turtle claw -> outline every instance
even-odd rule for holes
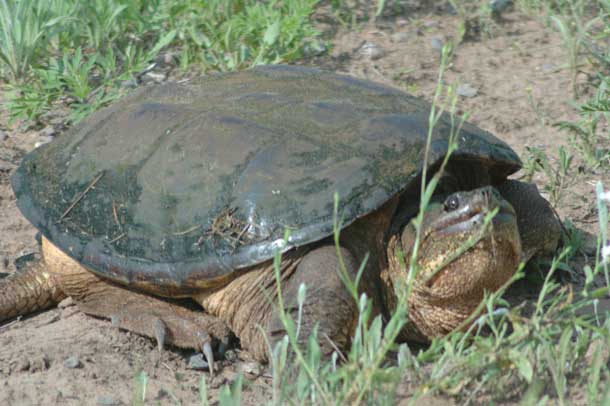
[[[210,343],[210,340],[206,340],[202,345],[202,351],[205,358],[209,366],[209,370],[211,375],[213,376],[214,374],[214,359],[212,347]]]
[[[202,351],[205,357],[207,362],[208,362],[210,373],[212,376],[214,373],[214,358],[212,349],[211,345],[209,341],[208,341],[204,343],[202,347]]]

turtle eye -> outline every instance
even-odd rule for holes
[[[459,207],[460,203],[459,198],[455,195],[453,195],[446,199],[446,200],[444,204],[445,211],[453,211],[457,209]]]

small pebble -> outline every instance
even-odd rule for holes
[[[375,60],[379,59],[385,55],[383,48],[376,44],[371,42],[366,41],[362,46],[359,51],[363,55],[371,59],[371,60]]]
[[[155,82],[156,83],[161,83],[165,81],[167,77],[167,75],[163,73],[161,73],[150,71],[151,72],[147,72],[144,76],[144,79],[148,79]]]
[[[64,366],[69,369],[74,369],[81,368],[82,364],[79,359],[78,356],[69,356],[64,362]]]
[[[508,9],[509,6],[513,4],[513,0],[491,0],[490,3],[490,8],[492,12],[493,13],[497,15],[503,12]]]
[[[464,83],[459,85],[457,89],[457,93],[459,96],[471,98],[471,97],[475,97],[478,93],[478,89],[467,83]]]
[[[439,38],[433,38],[431,41],[431,45],[433,49],[435,49],[439,51],[442,51],[444,44],[443,40]]]
[[[209,366],[207,362],[204,358],[202,354],[195,354],[191,356],[190,355],[188,366],[188,368],[196,370],[208,370]]]
[[[0,142],[2,142],[8,139],[8,133],[5,131],[4,130],[0,130]]]
[[[96,404],[100,406],[118,406],[122,404],[122,402],[110,396],[104,395],[97,397],[97,399]]]
[[[257,362],[246,362],[242,364],[241,365],[241,369],[244,373],[258,376],[259,375],[263,372],[263,368],[261,364]]]
[[[451,15],[457,15],[458,13],[458,12],[453,6],[450,2],[447,2],[444,11],[442,6],[437,6],[438,9],[439,7],[439,11],[443,11],[446,12]]]
[[[52,141],[54,137],[47,135],[40,135],[37,142],[35,142],[34,147],[37,148],[48,143]]]

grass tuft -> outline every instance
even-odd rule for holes
[[[150,0],[96,0],[89,2],[74,0],[0,0],[0,77],[7,86],[7,108],[12,119],[36,123],[59,102],[68,108],[71,114],[69,121],[77,121],[119,97],[126,90],[122,83],[137,83],[150,70],[160,64],[159,58],[169,61],[170,69],[197,70],[234,70],[256,65],[289,62],[301,58],[307,45],[320,35],[310,19],[319,0],[273,0],[262,2],[251,0]]]

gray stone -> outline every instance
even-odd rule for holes
[[[5,131],[4,130],[0,130],[0,142],[2,142],[8,139],[8,133]]]
[[[457,89],[457,93],[459,96],[471,98],[471,97],[475,97],[478,93],[478,89],[474,87],[470,84],[468,83],[464,83],[459,85]]]
[[[444,45],[444,41],[442,39],[438,38],[433,38],[431,41],[431,45],[433,49],[435,49],[439,51],[442,51]]]
[[[376,60],[381,58],[385,55],[385,51],[378,45],[374,43],[366,41],[361,47],[359,51],[362,55],[371,59],[372,60]]]
[[[78,356],[69,356],[64,362],[64,366],[69,369],[73,369],[82,368],[82,364],[79,359]]]
[[[37,137],[37,141],[34,143],[34,147],[37,148],[50,142],[55,138],[53,136],[41,134]]]
[[[121,401],[116,399],[111,396],[106,395],[102,395],[97,398],[96,403],[97,405],[102,406],[118,406],[122,404],[122,402]]]
[[[152,81],[156,83],[160,83],[164,82],[167,78],[167,75],[164,73],[162,73],[150,71],[145,74],[143,78],[145,80]]]
[[[490,3],[490,8],[492,12],[493,13],[498,15],[506,10],[513,4],[513,0],[491,0]]]
[[[193,354],[189,359],[188,368],[196,370],[208,370],[209,366],[206,360],[204,359],[203,354]]]

